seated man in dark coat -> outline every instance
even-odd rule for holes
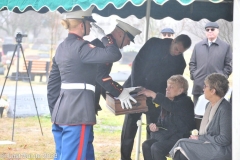
[[[145,160],[166,160],[166,156],[174,145],[180,138],[187,137],[190,135],[190,131],[195,128],[194,115],[194,105],[190,97],[187,96],[188,84],[187,80],[183,76],[179,75],[174,75],[169,78],[167,82],[166,96],[160,93],[156,93],[153,91],[145,89],[137,94],[143,94],[148,97],[152,97],[154,103],[156,107],[161,107],[161,110],[159,118],[158,123],[153,123],[149,124],[149,129],[151,132],[151,139],[145,141],[142,145],[143,155]]]

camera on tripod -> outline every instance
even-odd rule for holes
[[[16,67],[16,71],[15,75],[11,76],[11,78],[14,77],[16,81],[16,82],[20,79],[18,78],[23,76],[21,74],[19,71],[19,61],[20,53],[21,51],[24,62],[27,75],[27,77],[24,76],[24,78],[27,78],[29,82],[33,99],[37,114],[40,127],[42,135],[43,135],[43,133],[39,117],[39,115],[36,103],[35,97],[33,93],[33,89],[32,87],[30,75],[24,54],[21,42],[22,42],[22,37],[27,37],[27,35],[26,34],[22,34],[18,32],[16,35],[15,39],[17,43],[15,46],[14,52],[13,52],[12,56],[5,79],[0,96],[1,99],[3,92],[3,91],[5,87],[6,81],[8,77],[11,66],[15,56],[16,54],[17,59]],[[15,99],[13,112],[14,112],[13,116],[14,116],[13,126],[12,133],[12,142],[13,140],[14,135],[15,117],[17,116],[15,116],[17,100],[17,91],[18,83],[16,83],[15,89]],[[16,51],[17,52],[17,56],[16,53]]]
[[[22,37],[27,37],[27,34],[22,34],[19,32],[17,33],[15,38],[17,43],[21,43],[22,41]]]

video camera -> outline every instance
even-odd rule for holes
[[[22,41],[22,37],[27,37],[27,34],[22,34],[19,32],[17,33],[15,38],[17,43],[21,43]]]

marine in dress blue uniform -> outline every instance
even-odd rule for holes
[[[95,87],[95,79],[98,63],[116,62],[121,58],[121,54],[115,40],[110,41],[108,36],[101,38],[102,42],[105,48],[99,48],[91,44],[87,41],[83,40],[83,36],[88,35],[90,31],[91,26],[90,22],[95,22],[91,15],[93,7],[88,10],[83,12],[82,10],[66,13],[65,14],[66,18],[61,22],[66,29],[69,29],[69,33],[67,37],[57,48],[55,57],[53,59],[52,71],[51,70],[47,87],[48,91],[48,100],[52,123],[52,130],[56,146],[56,160],[71,160],[75,159],[82,160],[95,160],[92,142],[93,142],[93,126],[96,122],[94,101]]]
[[[120,84],[112,80],[111,76],[109,75],[111,71],[113,63],[106,63],[102,64],[99,64],[96,79],[96,85],[95,100],[96,112],[100,110],[101,110],[101,108],[99,104],[100,96],[101,94],[105,99],[106,95],[106,91],[107,91],[112,95],[115,97],[119,97],[124,89]],[[124,22],[117,20],[117,24],[115,28],[109,36],[110,41],[116,40],[117,44],[119,48],[123,48],[125,46],[130,44],[130,41],[134,42],[134,40],[135,36],[141,33],[141,31]],[[99,39],[94,39],[91,43],[96,46],[100,47],[104,47],[102,43]],[[126,105],[121,107],[126,108]]]

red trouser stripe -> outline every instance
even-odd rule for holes
[[[82,152],[84,148],[83,149],[84,143],[85,129],[86,125],[82,125],[82,127],[80,135],[80,141],[79,145],[78,152],[77,160],[81,160]]]

